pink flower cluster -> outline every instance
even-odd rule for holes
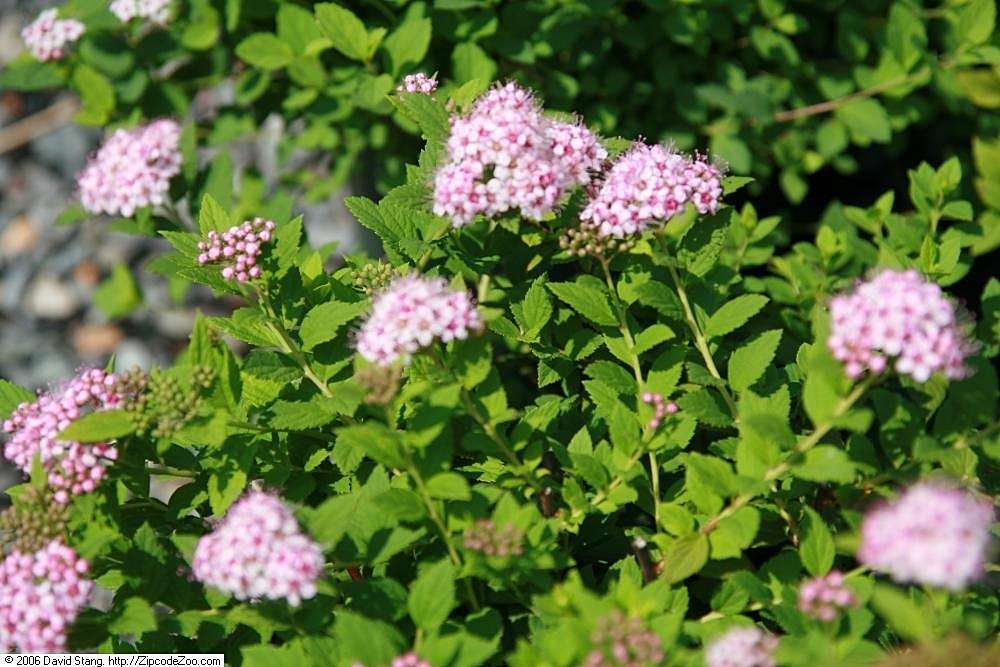
[[[841,571],[833,570],[826,575],[810,579],[801,585],[798,595],[798,608],[806,615],[826,622],[830,622],[836,619],[841,610],[855,606],[858,601],[853,591],[846,585],[844,575]]]
[[[388,366],[400,360],[407,365],[410,361],[412,354],[438,340],[445,342],[467,338],[471,332],[481,331],[483,324],[474,302],[467,292],[452,290],[444,279],[411,275],[398,278],[376,296],[371,313],[358,332],[357,349],[363,358],[379,366]]]
[[[103,144],[78,176],[77,182],[83,207],[90,212],[129,217],[137,210],[146,206],[163,204],[168,201],[170,180],[181,171],[182,158],[179,149],[181,128],[174,120],[160,119],[130,130],[118,129]]]
[[[75,551],[58,540],[53,540],[43,549],[31,555],[13,550],[0,565],[0,652],[16,651],[24,653],[42,652],[53,653],[65,652],[67,632],[81,609],[86,605],[92,586],[90,581],[82,577],[89,569],[88,563],[77,555]]]
[[[232,506],[214,531],[200,538],[195,551],[192,570],[196,580],[213,586],[242,600],[285,599],[294,607],[317,592],[316,582],[323,570],[324,558],[320,546],[302,532],[292,512],[275,496],[267,492],[250,491]]]
[[[867,281],[859,283],[851,292],[834,297],[830,302],[832,325],[827,344],[837,359],[845,364],[848,377],[857,377],[868,371],[878,374],[885,370],[893,358],[895,371],[924,383],[934,372],[941,372],[951,379],[961,379],[969,373],[964,363],[966,357],[974,353],[977,347],[966,337],[963,324],[952,302],[938,285],[926,280],[915,270],[901,271],[884,270]]]
[[[662,664],[665,656],[660,636],[648,629],[641,620],[625,616],[621,611],[616,610],[609,615],[599,620],[595,629],[591,636],[591,643],[599,647],[593,649],[582,663],[582,667],[639,667]]]
[[[728,631],[711,643],[705,651],[706,667],[775,667],[776,663],[772,653],[778,648],[778,638],[755,627],[737,627]]]
[[[995,518],[992,504],[960,489],[938,483],[924,482],[912,486],[895,501],[878,505],[866,514],[861,527],[861,542],[857,556],[859,561],[875,570],[887,573],[896,581],[902,583],[911,582],[959,590],[983,576],[991,544],[990,528]]]
[[[397,87],[398,92],[430,94],[434,92],[438,86],[438,82],[435,77],[429,77],[423,73],[416,73],[405,76],[402,84]]]
[[[573,187],[589,184],[592,173],[602,166],[607,154],[597,137],[581,124],[557,121],[545,116],[530,92],[512,83],[493,88],[479,98],[467,116],[452,116],[450,134],[447,145],[449,161],[436,174],[433,186],[433,209],[436,214],[450,218],[456,227],[465,225],[481,214],[491,218],[517,208],[525,217],[538,220],[554,210]]]
[[[660,145],[649,145],[639,142],[616,160],[581,213],[581,220],[595,228],[601,236],[623,238],[641,233],[654,224],[665,222],[683,211],[687,203],[691,203],[701,215],[718,211],[723,191],[721,170],[702,156],[689,157]]]
[[[224,279],[235,279],[241,283],[260,277],[261,270],[257,263],[263,245],[271,240],[275,227],[275,222],[258,217],[251,221],[246,221],[241,225],[234,226],[221,234],[212,230],[208,233],[207,240],[198,243],[199,254],[198,261],[201,265],[218,262],[225,262],[226,266],[221,270]]]
[[[11,436],[4,448],[4,456],[26,473],[30,474],[36,455],[46,470],[48,483],[55,491],[54,497],[57,502],[67,503],[70,496],[93,491],[105,475],[107,462],[117,458],[117,448],[106,443],[85,443],[57,440],[58,434],[84,413],[118,407],[123,398],[115,391],[118,378],[101,370],[89,369],[80,372],[77,376],[53,391],[40,394],[36,401],[22,403],[3,424],[3,430]]]
[[[77,41],[85,32],[85,24],[73,19],[59,19],[57,10],[53,8],[41,12],[36,19],[21,31],[21,36],[29,50],[36,59],[42,62],[61,59],[66,55],[65,46]]]
[[[431,667],[430,663],[422,659],[414,652],[410,651],[410,652],[397,656],[392,660],[391,667]]]
[[[643,402],[654,407],[654,415],[649,421],[648,426],[651,430],[659,427],[666,416],[676,414],[680,407],[673,401],[666,402],[662,394],[652,392],[644,392],[642,396]]]
[[[110,11],[123,23],[127,23],[136,18],[146,19],[153,23],[160,25],[166,25],[171,19],[170,7],[172,0],[112,0],[109,7]]]

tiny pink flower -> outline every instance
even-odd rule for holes
[[[170,180],[180,172],[182,161],[179,147],[181,128],[174,120],[162,119],[129,130],[121,129],[115,131],[98,150],[78,176],[77,183],[82,204],[87,211],[97,214],[120,215],[128,218],[139,209],[152,205],[162,205],[169,201]]]
[[[710,643],[705,651],[705,662],[707,667],[775,667],[776,663],[773,654],[778,645],[778,638],[755,627],[737,627],[728,631]]]
[[[359,330],[357,338],[357,349],[363,358],[379,366],[389,366],[398,361],[408,364],[413,354],[436,340],[443,342],[465,339],[472,333],[482,330],[483,322],[469,293],[452,290],[444,279],[410,275],[395,279],[392,283],[375,297],[371,313]]]
[[[990,528],[994,520],[993,504],[958,488],[930,482],[921,482],[907,489],[895,501],[879,504],[866,514],[861,527],[861,542],[857,556],[859,561],[877,571],[887,573],[897,582],[925,584],[959,591],[984,575],[991,544]]]
[[[81,609],[86,606],[93,584],[83,576],[89,571],[88,563],[77,555],[75,551],[58,540],[54,540],[38,552],[29,555],[13,549],[0,565],[0,650],[5,652],[16,651],[24,653],[62,653],[66,651],[67,634]]]
[[[85,25],[79,21],[71,19],[59,19],[57,10],[53,8],[41,12],[36,19],[22,30],[21,35],[29,50],[36,59],[43,62],[62,59],[66,54],[66,46],[80,39],[85,31]]]
[[[853,591],[846,585],[844,576],[842,572],[835,570],[825,575],[808,580],[801,585],[798,594],[798,607],[805,615],[827,622],[831,622],[837,618],[841,611],[857,605],[857,599]]]
[[[402,84],[397,87],[397,92],[429,94],[433,93],[438,87],[438,82],[435,77],[429,77],[423,73],[416,73],[405,76]]]
[[[232,595],[241,600],[286,599],[290,605],[297,606],[304,599],[312,598],[317,592],[316,582],[323,570],[324,558],[319,545],[302,532],[292,512],[275,496],[267,492],[250,491],[232,506],[213,531],[200,539],[195,550],[192,572],[196,579]]]
[[[964,324],[954,304],[937,284],[927,281],[916,270],[902,271],[885,270],[866,281],[858,283],[852,291],[836,296],[830,302],[831,332],[826,344],[837,360],[843,362],[848,376],[857,377],[867,372],[879,374],[891,365],[899,374],[908,375],[918,382],[925,382],[937,371],[952,379],[961,379],[969,374],[964,360],[978,349],[966,336]]]

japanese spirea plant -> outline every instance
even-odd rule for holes
[[[176,121],[162,118],[112,133],[80,177],[79,194],[88,210],[150,220],[173,248],[149,267],[242,301],[229,317],[199,317],[186,350],[169,369],[89,369],[37,393],[2,382],[4,456],[27,476],[1,520],[6,556],[0,567],[0,647],[12,651],[61,650],[222,652],[233,664],[457,667],[483,665],[743,667],[907,664],[908,656],[936,656],[943,645],[993,665],[998,614],[994,558],[998,458],[997,374],[999,283],[990,281],[980,304],[960,304],[947,293],[971,268],[970,242],[951,220],[961,175],[955,160],[911,172],[915,212],[894,213],[891,193],[868,209],[836,208],[809,242],[790,244],[778,219],[731,205],[744,182],[709,155],[593,133],[582,118],[551,115],[530,89],[500,83],[466,105],[437,91],[433,77],[402,81],[390,101],[421,130],[427,145],[403,184],[378,202],[350,197],[347,207],[382,242],[384,260],[352,255],[330,272],[326,253],[309,246],[301,220],[279,206],[234,216],[213,199],[174,202],[170,182],[185,170]],[[129,16],[157,15],[159,5],[120,3]],[[198,211],[195,229],[186,229],[181,208]]]

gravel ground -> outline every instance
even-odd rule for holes
[[[56,218],[74,199],[74,177],[102,137],[100,130],[70,125],[56,129],[18,149],[0,155],[0,376],[35,390],[72,375],[82,365],[104,365],[113,353],[120,367],[166,365],[184,345],[197,310],[220,315],[233,304],[221,303],[206,291],[193,288],[180,304],[171,300],[165,280],[143,270],[143,264],[167,248],[164,241],[131,237],[107,232],[107,221],[96,219],[69,226],[55,225]],[[337,239],[343,252],[352,252],[362,246],[372,249],[371,239],[354,223],[341,202],[345,192],[327,202],[301,206],[307,230],[316,246]],[[117,264],[127,264],[138,281],[144,296],[143,305],[122,320],[110,320],[93,302],[94,291]],[[0,0],[0,67],[21,52],[20,28],[39,10],[52,2]],[[265,174],[275,171],[277,139],[284,130],[281,118],[270,118],[254,142],[233,147],[234,162],[245,166],[252,163]],[[52,105],[53,97],[0,91],[0,128]],[[0,490],[17,480],[15,473],[0,462]]]

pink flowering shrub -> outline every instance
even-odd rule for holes
[[[109,87],[135,111],[121,116],[89,98],[82,119],[114,127],[79,178],[80,215],[120,217],[108,228],[160,239],[163,251],[145,265],[177,290],[198,283],[218,301],[194,322],[189,344],[167,368],[86,370],[40,394],[0,380],[5,456],[23,476],[1,518],[0,643],[9,650],[223,653],[230,664],[365,667],[590,666],[757,667],[879,664],[893,653],[925,650],[959,635],[972,647],[995,630],[998,299],[1000,284],[982,272],[991,216],[963,199],[958,161],[913,170],[909,205],[885,194],[867,209],[862,193],[846,192],[817,223],[748,204],[756,183],[716,155],[735,141],[733,119],[672,137],[664,122],[624,137],[601,136],[608,118],[569,115],[528,87],[531,60],[545,56],[493,33],[491,15],[523,10],[508,3],[414,3],[399,26],[369,30],[345,3],[112,3],[99,11],[139,59],[175,53],[149,76]],[[382,244],[379,258],[362,252],[335,257],[308,238],[326,219],[304,220],[305,200],[328,200],[350,174],[285,166],[340,150],[391,163],[392,134],[351,114],[363,107],[426,139],[380,200],[348,196],[344,206]],[[857,140],[872,96],[853,91],[806,109],[831,115],[822,142]],[[238,109],[268,118],[277,166],[265,175],[233,158],[227,144],[250,133]],[[895,72],[919,38],[907,2],[892,11],[895,53],[877,70]],[[114,68],[88,34],[63,66],[92,83]],[[206,62],[229,63],[225,45],[234,30],[241,37],[225,84],[184,97]],[[590,5],[560,3],[536,30],[559,34],[596,17]],[[519,79],[490,84],[451,71],[490,75],[486,46],[525,67]],[[774,37],[801,24],[781,16],[749,38],[756,51],[785,53]],[[684,17],[707,7],[667,2],[677,14],[654,28],[689,40]],[[462,34],[436,70],[413,53]],[[828,148],[784,137],[782,153],[808,152],[818,172]],[[671,86],[677,104],[722,96],[719,90]],[[738,70],[746,105],[770,109]],[[799,174],[788,166],[782,186],[794,189]],[[607,76],[605,99],[624,95]],[[988,57],[986,45],[961,57]],[[392,14],[395,2],[368,8]]]

